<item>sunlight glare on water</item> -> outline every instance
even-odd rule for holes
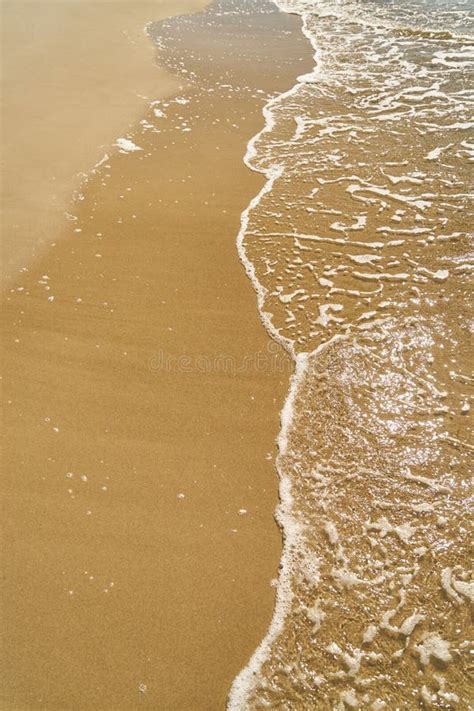
[[[281,502],[278,515],[285,541],[275,614],[268,635],[234,683],[229,704],[230,709],[468,708],[473,693],[468,681],[469,606],[474,594],[469,549],[472,511],[469,472],[472,313],[468,304],[473,259],[469,231],[472,181],[473,133],[474,4],[468,1],[426,0],[290,0],[279,3],[283,10],[302,15],[304,32],[314,47],[316,67],[290,90],[266,105],[266,128],[248,145],[247,164],[267,176],[267,185],[245,215],[240,237],[241,255],[259,291],[262,316],[273,335],[292,352],[297,366],[282,417],[279,464]]]

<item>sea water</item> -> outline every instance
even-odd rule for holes
[[[268,330],[294,356],[295,370],[282,414],[278,462],[281,502],[276,515],[285,539],[274,613],[268,634],[232,686],[229,709],[402,709],[423,708],[470,709],[474,692],[468,681],[470,651],[469,616],[474,593],[470,554],[472,499],[469,475],[472,312],[469,308],[472,243],[469,237],[473,154],[474,3],[467,0],[278,0],[279,9],[302,16],[302,29],[314,51],[315,71],[300,77],[290,90],[266,103],[264,129],[250,141],[245,160],[250,168],[266,176],[266,184],[244,212],[238,242],[239,254],[257,291],[259,311]]]

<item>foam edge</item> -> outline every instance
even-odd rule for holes
[[[310,359],[321,347],[310,353],[296,353],[292,341],[282,336],[272,323],[270,313],[265,311],[265,298],[268,291],[257,279],[255,267],[245,253],[244,240],[251,213],[257,206],[263,197],[271,191],[274,183],[283,174],[283,166],[274,165],[265,170],[259,169],[253,161],[257,154],[256,145],[261,136],[272,131],[275,124],[273,109],[277,103],[296,92],[302,83],[315,80],[318,72],[319,51],[314,45],[310,34],[306,27],[307,14],[302,14],[302,31],[310,41],[314,51],[315,66],[312,73],[299,77],[293,87],[270,100],[263,108],[264,128],[248,141],[244,162],[248,168],[265,175],[266,181],[259,193],[253,198],[241,216],[241,226],[236,240],[239,257],[256,291],[259,314],[263,324],[270,336],[279,343],[291,356],[295,363],[294,371],[291,377],[289,391],[280,414],[281,428],[277,438],[278,454],[276,461],[276,468],[279,478],[279,497],[280,501],[275,513],[276,520],[281,529],[283,538],[283,547],[277,586],[275,606],[268,631],[248,662],[233,681],[229,694],[227,705],[228,711],[241,711],[247,707],[248,698],[255,687],[257,674],[267,657],[273,642],[281,631],[292,600],[291,584],[291,553],[298,541],[300,534],[299,529],[291,515],[293,504],[290,478],[284,474],[280,462],[287,452],[288,437],[292,424],[294,412],[294,404],[299,387],[306,374]],[[281,11],[294,14],[295,9],[273,0]]]

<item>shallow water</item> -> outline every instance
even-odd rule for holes
[[[245,162],[268,178],[265,186],[243,215],[239,244],[241,256],[256,287],[262,318],[271,334],[293,354],[297,366],[281,421],[279,468],[281,503],[277,515],[285,539],[275,615],[267,637],[234,683],[229,708],[331,709],[358,708],[469,708],[469,604],[474,594],[470,564],[470,490],[468,465],[470,452],[470,327],[473,319],[468,303],[472,250],[468,232],[472,167],[472,90],[474,7],[470,2],[379,2],[295,0],[281,4],[282,9],[302,15],[304,32],[315,49],[316,68],[289,91],[266,104],[264,129],[249,145]]]

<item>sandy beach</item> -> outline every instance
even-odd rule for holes
[[[473,694],[469,670],[472,569],[472,381],[472,235],[472,97],[467,88],[473,65],[474,14],[463,0],[226,0],[100,1],[3,1],[2,7],[2,285],[2,672],[0,707],[6,711],[71,710],[255,711],[266,708],[288,711],[426,709],[469,711]]]
[[[4,522],[3,655],[2,707],[6,709],[109,708],[224,709],[229,686],[264,633],[271,616],[281,543],[273,512],[277,502],[274,439],[292,365],[283,350],[268,338],[256,311],[254,291],[238,259],[235,243],[242,211],[264,182],[242,164],[246,143],[262,126],[261,110],[267,91],[277,92],[291,86],[304,39],[299,37],[283,61],[276,57],[276,44],[299,20],[278,15],[266,33],[256,30],[264,44],[255,50],[260,60],[280,64],[279,76],[262,76],[247,63],[234,69],[250,89],[240,96],[223,89],[210,93],[154,66],[151,46],[141,46],[134,65],[117,32],[182,8],[179,4],[132,3],[111,20],[109,2],[92,7],[87,2],[84,23],[100,12],[87,45],[87,61],[105,71],[106,90],[118,94],[77,114],[60,97],[65,84],[48,89],[39,82],[32,87],[46,107],[58,100],[67,117],[49,116],[31,134],[31,150],[41,142],[30,170],[31,155],[17,153],[18,130],[3,128],[13,156],[7,172],[4,235],[8,281],[3,297]],[[198,75],[209,84],[227,70],[217,42]],[[81,198],[66,202],[78,175],[104,154],[111,155],[81,186]],[[81,3],[60,6],[67,15],[55,27],[74,25]],[[112,33],[111,61],[103,65],[99,38]],[[50,50],[75,62],[65,49],[66,37],[54,35]],[[107,142],[123,136],[141,150],[110,149]],[[49,9],[50,3],[7,7],[12,14]],[[75,95],[89,79],[85,68],[69,91]],[[22,227],[36,225],[18,243],[12,220]],[[53,28],[38,26],[34,50]],[[53,165],[62,191],[53,193],[49,177]],[[134,94],[138,85],[148,99],[162,100],[152,107]],[[54,162],[43,138],[43,129],[57,152]],[[118,60],[127,64],[126,75],[111,66]],[[7,117],[19,111],[10,96]],[[63,67],[64,81],[69,84],[71,68]],[[19,175],[29,175],[30,183],[18,184]],[[21,89],[11,76],[12,92]]]

